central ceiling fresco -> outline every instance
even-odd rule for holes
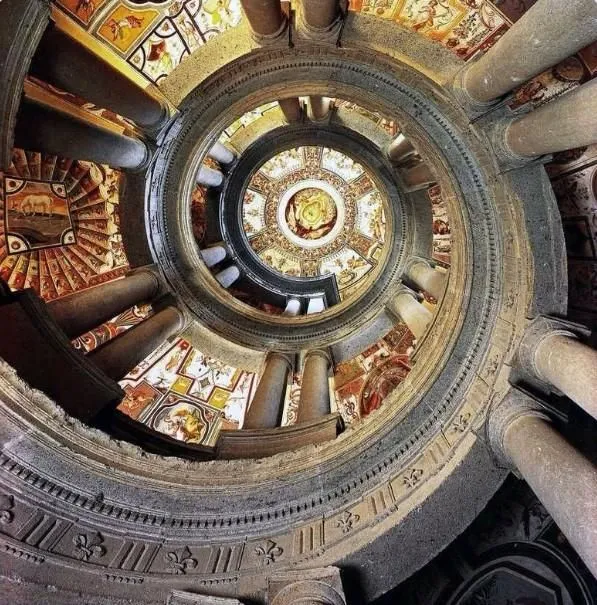
[[[357,293],[364,277],[370,275],[379,266],[388,245],[386,234],[387,201],[366,168],[348,156],[336,150],[324,147],[304,146],[283,151],[264,163],[251,179],[244,195],[242,213],[244,233],[260,261],[278,273],[295,277],[315,277],[331,274],[335,275],[342,301]]]

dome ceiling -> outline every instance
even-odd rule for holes
[[[248,239],[252,249],[262,262],[276,272],[295,277],[311,277],[329,274],[335,275],[340,295],[343,300],[357,292],[362,279],[376,269],[386,246],[386,199],[364,167],[340,151],[322,147],[298,147],[283,152],[268,160],[252,177],[244,195],[242,211],[244,234]]]

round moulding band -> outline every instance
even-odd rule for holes
[[[345,213],[345,205],[341,195],[334,187],[325,181],[312,179],[307,179],[294,185],[284,192],[279,201],[277,216],[277,223],[282,234],[290,241],[301,248],[312,249],[323,247],[333,241],[338,235],[344,227]],[[322,236],[314,239],[307,239],[298,235],[289,225],[287,217],[289,203],[295,195],[307,189],[313,189],[317,191],[322,191],[330,198],[333,203],[335,212],[335,220],[332,229]]]
[[[217,312],[228,319],[227,336],[238,326],[245,335],[234,334],[235,339],[249,346],[268,346],[275,339],[278,347],[287,350],[310,347],[324,347],[354,331],[365,322],[384,312],[385,300],[398,285],[404,264],[421,232],[416,230],[413,215],[394,175],[392,166],[383,158],[379,148],[354,131],[338,125],[299,125],[274,129],[260,138],[247,148],[229,174],[220,198],[220,227],[232,257],[245,276],[255,283],[266,285],[270,291],[298,295],[327,291],[328,281],[336,281],[333,275],[322,273],[313,277],[286,275],[276,270],[260,257],[262,241],[268,245],[269,239],[258,232],[248,233],[243,208],[247,192],[256,187],[255,179],[269,160],[289,150],[313,148],[333,150],[347,157],[364,171],[360,180],[370,182],[371,189],[380,198],[385,218],[384,242],[379,255],[371,259],[374,268],[363,279],[363,289],[315,318],[300,319],[288,331],[288,317],[279,321],[258,311],[254,312],[225,293]],[[290,255],[300,256],[305,262],[333,262],[335,254],[350,248],[348,241],[352,233],[356,234],[357,201],[362,198],[355,183],[360,179],[346,181],[333,172],[320,168],[313,170],[310,166],[288,174],[288,189],[281,187],[274,201],[265,193],[266,215],[272,207],[272,221],[279,237],[277,244]],[[337,209],[337,220],[330,233],[315,242],[317,247],[278,223],[288,223],[283,208],[287,202],[309,182],[330,197]],[[364,248],[373,241],[358,235],[358,244]],[[277,183],[272,182],[270,191],[277,191]]]

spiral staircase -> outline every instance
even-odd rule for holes
[[[490,48],[466,63],[443,46],[397,24],[350,11],[336,0],[242,1],[244,20],[197,49],[154,86],[144,88],[59,26],[45,0],[3,0],[0,5],[2,71],[0,149],[6,234],[0,239],[1,327],[0,554],[8,602],[88,603],[370,603],[423,569],[475,521],[512,472],[527,482],[579,557],[576,569],[553,554],[519,554],[513,573],[550,579],[544,603],[592,603],[597,561],[597,475],[589,446],[597,417],[597,354],[588,344],[591,329],[569,320],[565,242],[558,206],[544,166],[554,153],[597,142],[596,79],[539,107],[510,107],[512,89],[597,40],[597,8],[592,0],[539,1]],[[229,418],[214,405],[184,413],[184,395],[203,388],[189,368],[195,362],[216,380],[239,375],[244,404]],[[473,603],[496,570],[488,567],[432,602],[398,595],[406,603]],[[165,375],[184,357],[164,410],[141,405],[154,367]],[[37,216],[59,224],[53,245],[36,245],[29,218]],[[354,379],[356,357],[373,372],[368,381]],[[575,34],[556,36],[566,22]],[[356,395],[368,404],[355,410]]]

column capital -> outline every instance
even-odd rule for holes
[[[509,146],[507,139],[507,133],[512,124],[520,118],[520,114],[530,113],[531,107],[520,110],[518,116],[502,118],[495,121],[488,131],[488,136],[491,142],[492,148],[502,169],[510,169],[519,168],[537,160],[540,156],[524,156],[517,153]],[[545,161],[550,157],[547,155]]]
[[[309,349],[305,354],[303,360],[303,366],[307,362],[308,358],[312,356],[318,356],[326,360],[329,366],[333,365],[333,360],[332,356],[330,352],[324,349]]]
[[[485,427],[486,439],[491,451],[495,458],[498,465],[506,467],[512,470],[516,470],[516,465],[506,453],[504,439],[507,431],[515,421],[524,416],[533,416],[549,422],[550,420],[542,406],[528,394],[516,388],[512,388],[502,400],[493,403],[489,411]]]
[[[537,365],[536,356],[539,346],[548,338],[555,336],[563,336],[574,339],[589,336],[590,332],[585,326],[559,318],[548,316],[539,316],[532,320],[526,329],[518,349],[517,358],[521,370],[535,378],[537,378],[543,382],[549,382],[542,375]]]
[[[471,117],[477,117],[482,115],[488,111],[492,106],[496,105],[498,99],[493,99],[489,101],[485,102],[479,100],[470,95],[465,84],[467,75],[475,63],[478,62],[482,55],[478,55],[477,57],[467,62],[456,74],[452,82],[452,93]]]
[[[271,359],[275,358],[285,362],[287,365],[290,371],[293,371],[295,363],[292,355],[287,353],[283,353],[279,351],[270,351],[266,353],[265,360],[266,363]]]

